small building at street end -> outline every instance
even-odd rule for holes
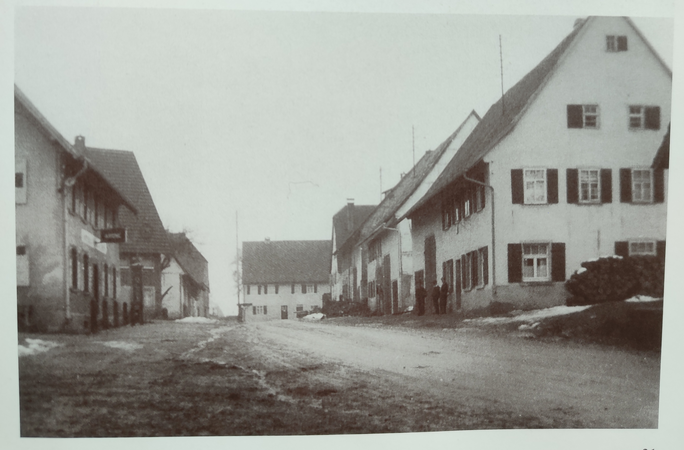
[[[311,311],[316,307],[322,308],[324,294],[330,294],[329,278],[330,268],[331,240],[273,241],[267,240],[258,242],[243,242],[242,255],[242,282],[244,303],[252,305],[245,312],[245,319],[250,320],[279,319],[295,319],[298,312]]]
[[[52,331],[96,331],[99,327],[120,326],[121,302],[119,260],[119,243],[106,243],[101,241],[101,230],[115,235],[119,225],[119,210],[135,215],[137,209],[124,193],[110,183],[106,177],[77,145],[71,145],[47,120],[28,99],[16,85],[14,94],[15,142],[15,191],[18,330]]]

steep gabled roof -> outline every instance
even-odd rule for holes
[[[93,166],[90,160],[68,141],[62,135],[45,117],[20,89],[17,85],[14,85],[15,108],[23,108],[30,115],[34,122],[45,131],[51,140],[55,142],[69,155],[77,161],[85,161],[88,166],[87,170],[92,172],[110,188],[115,192],[121,202],[134,214],[138,212],[130,198],[126,196],[124,192],[111,184],[111,183],[98,168]]]
[[[191,277],[198,285],[202,286],[205,290],[209,291],[208,262],[201,253],[187,237],[184,233],[169,233],[168,238],[172,248],[174,257],[185,273]]]
[[[404,175],[394,188],[389,191],[381,202],[373,211],[359,229],[357,241],[362,242],[370,237],[383,225],[393,226],[393,222],[397,211],[415,191],[437,164],[446,151],[472,115],[478,120],[481,118],[473,110],[469,115],[453,133],[434,151],[427,151],[410,172]]]
[[[505,93],[504,97],[491,106],[485,115],[465,141],[454,157],[426,194],[410,212],[415,211],[452,182],[463,175],[476,164],[502,139],[511,132],[528,106],[553,72],[561,58],[577,36],[591,18],[589,18],[576,25],[572,32],[546,57],[533,69]]]
[[[335,242],[336,248],[332,250],[336,252],[343,247],[345,243],[352,235],[364,222],[378,205],[361,205],[347,204],[333,216],[333,230],[335,234]]]
[[[331,248],[332,243],[328,240],[307,240],[303,241],[273,241],[243,242],[242,255],[242,284],[279,283],[327,283],[329,279],[329,271]]]
[[[120,253],[170,253],[170,248],[167,238],[167,233],[160,218],[134,153],[130,151],[102,149],[89,147],[85,147],[86,155],[111,184],[130,198],[139,212],[136,217],[126,210],[119,211],[119,221],[122,226],[127,228],[128,242],[119,245]]]

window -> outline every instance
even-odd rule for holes
[[[598,105],[567,105],[567,128],[590,128],[595,129],[599,128],[599,109]]]
[[[543,204],[547,202],[546,171],[543,169],[524,169],[524,204]]]
[[[291,287],[291,294],[295,294],[295,284],[292,284]]]
[[[262,286],[260,285],[258,285],[258,295],[261,295],[262,293]]]
[[[250,290],[251,286],[250,285],[246,285],[246,295],[250,295]]]
[[[263,286],[263,291],[264,295],[268,294],[268,286],[267,284]]]
[[[485,187],[481,185],[478,185],[475,190],[475,208],[476,212],[479,212],[483,210],[485,205]]]
[[[636,130],[643,129],[660,130],[660,107],[654,106],[643,106],[633,105],[629,107],[629,130]]]
[[[368,249],[369,251],[369,260],[372,261],[381,257],[382,256],[381,241],[377,239],[369,243]]]
[[[297,304],[296,307],[296,311],[299,312],[303,311],[304,310],[303,305],[304,304]]]
[[[606,35],[606,51],[611,52],[618,52],[627,51],[627,36]]]
[[[632,202],[653,202],[653,188],[652,190],[653,183],[652,178],[653,174],[651,169],[632,169]]]
[[[656,242],[653,240],[641,240],[637,241],[629,241],[629,256],[646,255],[656,255]]]
[[[579,169],[579,201],[585,203],[599,203],[601,198],[600,193],[600,173],[599,169]]]
[[[468,253],[462,257],[463,261],[463,282],[464,290],[468,290],[472,289],[472,253]]]
[[[25,245],[16,245],[16,254],[17,286],[30,286],[29,269],[29,262],[28,258],[27,249]]]
[[[267,314],[267,307],[265,306],[253,306],[253,315],[263,315]]]
[[[302,284],[302,292],[303,294],[310,293],[314,293],[314,285],[312,284]]]
[[[115,300],[117,297],[117,283],[118,285],[117,273],[116,268],[113,268],[112,279],[112,296]]]
[[[71,272],[71,286],[74,290],[78,288],[78,259],[77,252],[76,248],[71,248],[70,252]]]
[[[549,252],[549,244],[523,244],[523,281],[548,281],[551,279],[550,274],[549,261],[550,263]]]
[[[109,269],[108,264],[104,264],[104,296],[107,297],[109,296]]]
[[[83,291],[88,293],[89,289],[89,258],[87,254],[83,254]]]
[[[274,288],[275,290],[275,294],[278,294],[279,292],[279,286],[277,283]]]
[[[27,163],[26,159],[15,159],[15,204],[23,204],[27,203],[27,196],[26,175]]]
[[[478,253],[477,264],[478,264],[477,271],[477,281],[478,279],[477,287],[483,287],[488,282],[487,277],[488,268],[487,265],[488,261],[487,252],[487,248],[486,247],[478,249]]]
[[[463,217],[466,218],[470,216],[471,214],[471,197],[469,192],[466,192],[465,198],[463,202]]]

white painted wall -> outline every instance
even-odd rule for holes
[[[247,285],[243,286],[244,299],[244,303],[250,303],[254,306],[267,306],[267,314],[262,314],[254,315],[251,306],[247,312],[247,321],[274,319],[281,319],[281,306],[287,306],[288,314],[288,319],[296,319],[296,308],[298,304],[303,305],[303,309],[311,311],[314,306],[322,307],[322,300],[323,294],[331,292],[328,284],[323,282],[316,283],[318,292],[308,292],[303,295],[301,287],[302,283],[295,283],[295,294],[292,293],[292,284],[278,284],[278,294],[275,293],[275,284],[268,284],[268,294],[259,293],[257,285],[250,285],[249,293],[247,293]],[[312,285],[315,283],[305,283],[304,284]]]

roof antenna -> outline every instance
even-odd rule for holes
[[[505,113],[504,95],[503,78],[503,69],[502,48],[502,42],[501,35],[499,35],[500,55],[500,59],[501,81],[501,91],[502,99],[501,97],[502,107],[502,115],[506,114]]]

